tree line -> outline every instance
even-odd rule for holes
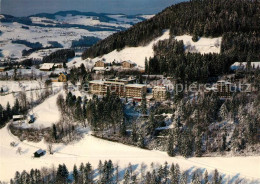
[[[215,184],[221,184],[223,181],[222,175],[221,175],[216,168],[211,174],[207,170],[203,171],[200,169],[195,169],[191,171],[181,171],[179,164],[169,164],[166,162],[162,165],[151,163],[150,167],[144,163],[140,164],[140,170],[139,174],[134,165],[130,163],[124,168],[120,168],[119,165],[114,163],[110,160],[102,162],[100,159],[98,166],[96,168],[92,166],[89,162],[85,164],[81,162],[80,166],[74,165],[73,170],[70,172],[65,164],[59,164],[57,169],[56,167],[48,168],[44,167],[41,169],[32,169],[28,172],[24,170],[21,173],[17,171],[14,177],[10,181],[11,184],[63,184],[71,183],[76,184],[85,184],[102,183],[111,184],[115,183],[134,184],[140,183],[145,184],[158,184],[162,183],[167,184],[171,183],[178,184],[185,184],[189,183],[196,184],[206,184],[210,183]]]

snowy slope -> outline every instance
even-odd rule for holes
[[[197,158],[185,159],[182,157],[178,157],[170,158],[165,152],[145,150],[121,144],[103,140],[87,135],[79,142],[65,146],[66,145],[58,144],[54,145],[55,152],[53,156],[48,154],[39,159],[33,159],[32,154],[40,148],[46,149],[47,145],[43,141],[39,143],[35,143],[25,142],[21,143],[16,147],[21,147],[23,151],[22,155],[16,154],[17,148],[13,148],[9,145],[12,140],[18,142],[16,137],[15,137],[8,132],[7,127],[3,127],[0,131],[0,180],[8,181],[12,176],[13,178],[16,170],[21,171],[24,169],[28,170],[32,168],[51,167],[53,163],[56,167],[59,164],[65,163],[71,171],[74,164],[78,165],[82,162],[84,163],[89,162],[95,166],[97,166],[99,160],[106,160],[111,159],[114,163],[118,162],[120,167],[122,168],[127,166],[130,161],[133,164],[138,164],[138,168],[142,162],[146,163],[149,166],[151,162],[163,164],[166,160],[169,164],[174,163],[178,163],[184,170],[188,169],[193,170],[197,168],[205,168],[211,173],[216,167],[220,172],[224,174],[224,180],[240,177],[244,177],[251,180],[259,180],[253,183],[260,182],[259,172],[260,168],[260,156],[250,157],[237,157],[223,158],[219,157],[205,158]]]
[[[191,52],[198,52],[202,54],[213,53],[220,53],[220,49],[222,38],[223,37],[211,38],[207,38],[201,37],[197,42],[193,42],[192,40],[192,36],[188,35],[183,35],[181,36],[176,36],[175,39],[179,41],[183,40],[186,50],[187,50]]]
[[[169,30],[166,30],[163,34],[163,35],[155,39],[145,46],[133,47],[127,47],[119,51],[115,50],[103,56],[99,57],[93,59],[93,61],[97,61],[101,59],[102,58],[106,59],[106,62],[113,62],[114,60],[119,61],[130,60],[134,62],[138,65],[144,67],[145,58],[149,59],[149,58],[154,56],[153,45],[157,43],[158,41],[168,39],[170,38]],[[186,35],[182,35],[184,36],[176,36],[175,39],[179,40],[177,41],[183,40],[186,51],[191,52],[196,52],[204,54],[205,53],[220,53],[220,47],[222,38],[221,37],[215,38],[200,38],[198,42],[193,42],[192,40],[192,36]]]
[[[60,92],[52,96],[47,99],[41,104],[37,106],[32,110],[28,113],[30,114],[34,114],[36,118],[36,121],[32,124],[31,125],[36,128],[49,127],[51,127],[53,123],[57,123],[60,119],[60,113],[58,108],[56,104],[57,98],[59,94],[63,94],[64,96],[64,92]]]
[[[134,62],[138,65],[144,67],[145,58],[149,59],[149,57],[153,57],[154,56],[153,45],[159,41],[162,40],[169,39],[169,30],[168,30],[164,32],[163,35],[154,40],[147,45],[146,46],[132,47],[127,47],[123,49],[120,51],[115,50],[103,56],[102,58],[106,59],[106,62],[113,62],[114,60],[119,61],[130,60]],[[94,58],[93,61],[97,61],[101,59],[100,57],[96,57],[98,58]]]
[[[112,34],[118,31],[126,29],[130,27],[134,24],[143,20],[147,16],[140,17],[132,16],[128,17],[124,15],[108,15],[115,18],[115,21],[105,21],[100,18],[96,16],[72,15],[68,13],[63,16],[56,15],[52,18],[32,16],[30,19],[34,25],[25,25],[20,23],[14,22],[4,22],[0,24],[0,30],[2,33],[0,37],[0,48],[4,57],[18,58],[22,58],[22,50],[27,49],[25,50],[31,49],[22,44],[13,44],[11,40],[24,40],[28,41],[32,43],[39,42],[45,47],[50,46],[49,41],[56,41],[60,44],[65,48],[70,48],[73,40],[79,40],[83,36],[91,36],[103,39]],[[55,27],[62,24],[68,25],[64,27]],[[4,18],[4,16],[0,14],[0,18]]]

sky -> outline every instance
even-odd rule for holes
[[[130,15],[139,14],[154,14],[159,12],[165,8],[171,5],[179,2],[184,0],[0,0],[0,13],[5,14],[17,16],[27,16],[39,13],[54,13],[58,11],[67,10],[76,10],[86,12],[109,13],[121,13]]]

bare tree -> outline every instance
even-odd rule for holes
[[[18,152],[21,156],[22,150],[21,146],[20,148],[19,146],[16,152],[17,154]]]
[[[50,142],[50,144],[48,144],[47,148],[50,154],[53,154],[53,146]]]

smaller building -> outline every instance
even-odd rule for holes
[[[42,65],[39,69],[42,71],[51,71],[53,69],[54,65],[54,63],[46,63],[42,64]]]
[[[22,115],[13,115],[13,121],[20,121],[24,119],[24,116]]]
[[[39,69],[42,71],[50,71],[56,68],[63,68],[63,63],[43,63]]]
[[[100,60],[96,62],[94,67],[103,67],[104,68],[106,66],[104,61]]]
[[[166,100],[167,96],[167,92],[166,87],[162,86],[157,86],[153,87],[153,98],[157,101],[162,101]]]
[[[5,67],[0,67],[0,72],[2,72],[6,71],[7,68]]]
[[[136,64],[133,62],[129,60],[128,61],[124,61],[120,64],[122,64],[122,68],[126,69],[130,69],[134,67]]]
[[[60,73],[59,77],[58,78],[58,82],[67,82],[67,74],[65,73]]]
[[[34,154],[34,157],[38,158],[45,155],[46,153],[46,151],[41,149],[37,150]]]

